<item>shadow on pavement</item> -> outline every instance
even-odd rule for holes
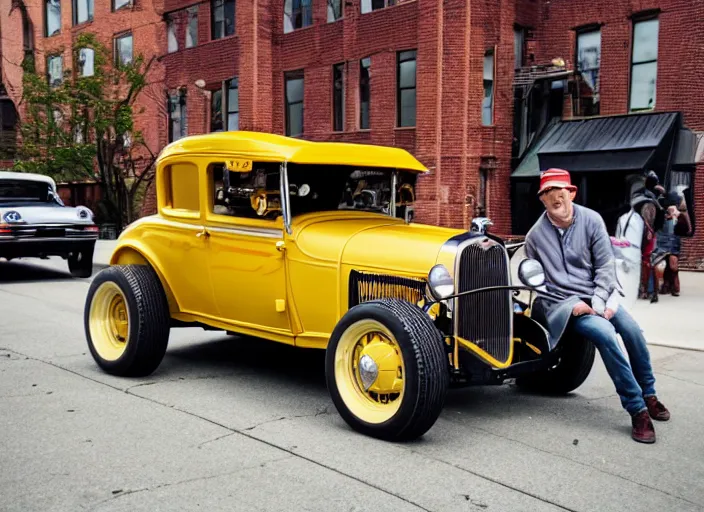
[[[69,281],[74,279],[69,272],[67,267],[65,271],[30,263],[22,260],[22,262],[13,260],[9,262],[5,261],[0,261],[0,283],[24,282],[53,281],[57,281],[62,280]]]

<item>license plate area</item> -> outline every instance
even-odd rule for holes
[[[38,228],[36,234],[37,237],[46,238],[65,237],[65,228],[51,228]]]

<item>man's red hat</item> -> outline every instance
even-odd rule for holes
[[[571,184],[571,178],[569,173],[567,170],[555,168],[551,168],[543,172],[540,179],[540,188],[538,194],[539,195],[552,188],[564,188],[572,191],[576,191],[577,187]]]

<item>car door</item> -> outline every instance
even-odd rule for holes
[[[204,210],[201,206],[203,202],[204,180],[201,175],[206,168],[199,169],[198,159],[182,159],[166,164],[163,174],[164,180],[157,185],[161,188],[159,207],[162,217],[155,227],[144,234],[142,240],[147,246],[153,248],[159,266],[180,307],[180,312],[207,317],[217,317],[217,312],[213,296],[209,268],[209,254],[206,237],[204,237]]]
[[[208,166],[207,174],[208,188],[207,223],[211,282],[216,305],[222,320],[236,325],[246,332],[257,334],[266,334],[281,341],[292,342],[286,280],[285,255],[282,245],[284,240],[283,220],[276,210],[262,216],[263,208],[258,214],[253,206],[252,191],[278,192],[278,164],[253,164],[249,161],[233,161],[228,159],[229,168],[245,169],[245,171],[227,171],[223,160],[213,160]]]

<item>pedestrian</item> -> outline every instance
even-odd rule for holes
[[[614,255],[604,221],[597,212],[573,203],[577,189],[571,182],[570,172],[562,169],[548,169],[541,176],[538,196],[546,209],[526,236],[526,256],[538,260],[545,269],[547,291],[562,298],[558,301],[544,298],[535,299],[534,316],[544,318],[551,337],[558,340],[565,333],[584,337],[596,346],[620,397],[622,405],[632,417],[632,438],[638,442],[655,443],[655,431],[651,418],[666,422],[670,417],[669,410],[658,400],[655,389],[655,381],[645,338],[638,324],[625,309],[618,304],[620,294],[617,285]],[[621,335],[628,354],[628,360],[621,350],[617,336]]]
[[[662,283],[661,293],[665,294],[670,293],[674,296],[679,296],[680,292],[679,269],[679,260],[681,248],[680,236],[690,236],[692,227],[684,198],[676,192],[670,192],[664,198],[663,205],[666,209],[664,222],[657,232],[657,245],[652,257],[652,264],[655,270],[655,283],[656,289]]]

